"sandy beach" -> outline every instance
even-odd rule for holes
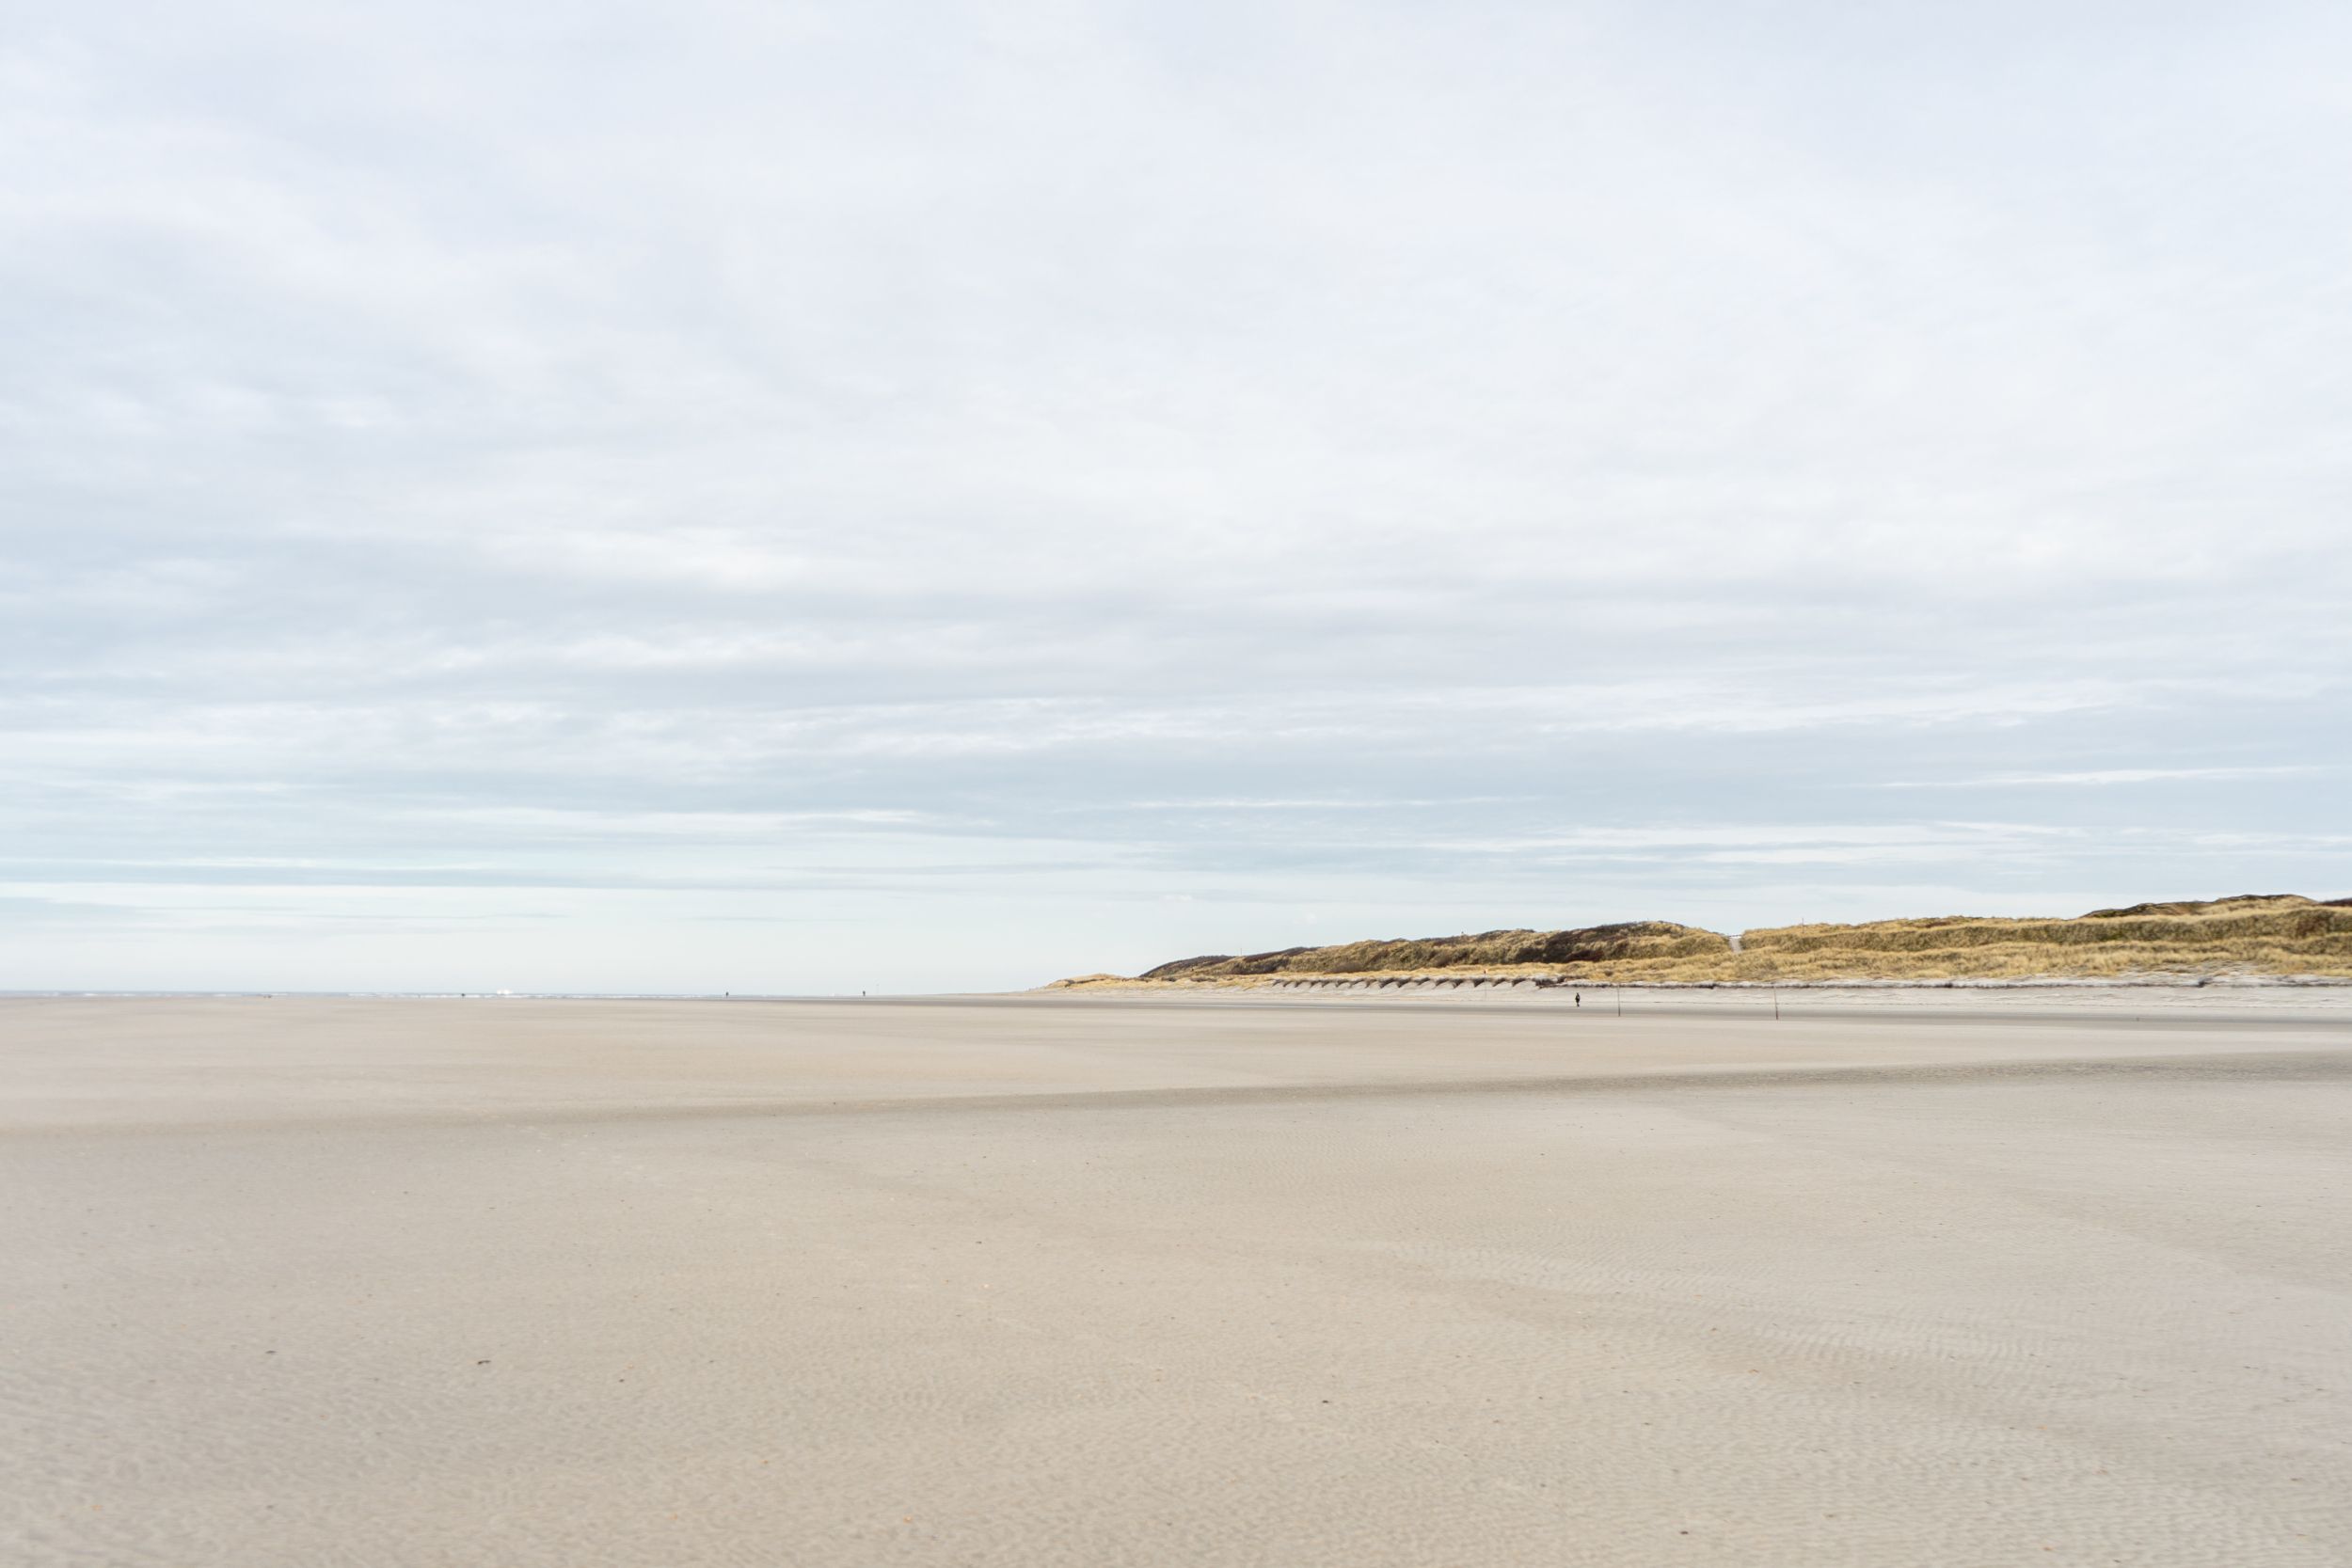
[[[1689,993],[1570,1007],[1561,999],[1007,998],[834,1002],[0,999],[0,1559],[14,1563],[229,1565],[1159,1564],[2344,1564],[2352,1545],[2352,1015],[2344,992],[1868,995]]]

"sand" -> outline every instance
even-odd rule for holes
[[[2338,997],[1970,998],[1921,999],[1724,996],[1607,1003],[1065,998],[850,1003],[0,1000],[0,1562],[199,1565],[1186,1564],[2344,1564],[2352,1541],[2352,1013]]]

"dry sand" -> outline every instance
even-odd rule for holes
[[[960,1564],[2344,1564],[2352,1553],[2352,1014],[2337,997],[1985,998],[1920,999],[1735,996],[1607,1003],[1025,999],[917,1004],[0,1000],[0,1562],[236,1567]]]

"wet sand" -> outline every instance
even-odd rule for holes
[[[2344,1564],[2352,1537],[2352,1014],[2338,997],[1785,999],[1702,994],[1608,1003],[1026,998],[899,1004],[0,999],[0,1561],[179,1565],[1213,1564]]]

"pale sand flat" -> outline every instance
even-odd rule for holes
[[[1766,998],[1703,996],[1612,1014],[1605,1005],[1009,1000],[919,1004],[0,1000],[0,1562],[203,1565],[1002,1564],[2344,1564],[2352,1546],[2352,1013],[2227,996],[2148,1006],[1813,999],[1773,1023]]]

